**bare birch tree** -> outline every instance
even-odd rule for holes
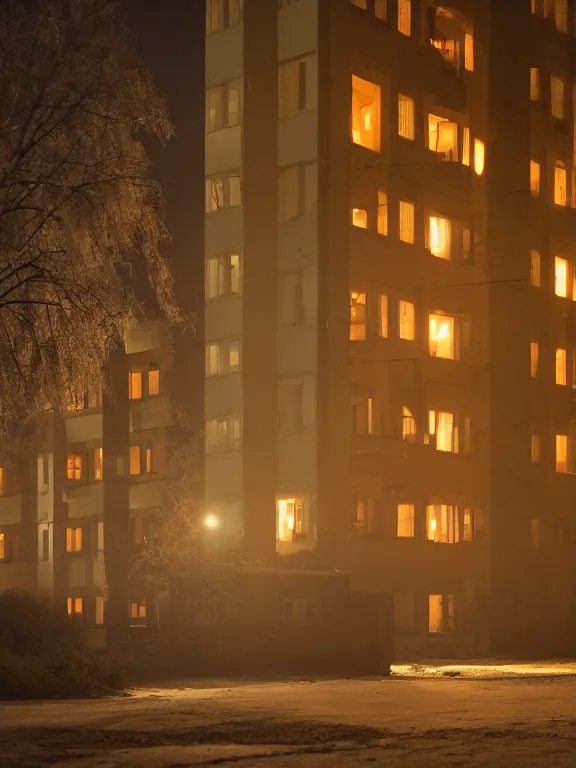
[[[150,167],[143,141],[148,135],[166,141],[173,131],[164,104],[147,72],[139,65],[123,18],[121,0],[4,0],[0,5],[0,411],[3,430],[34,415],[48,404],[57,405],[70,388],[86,390],[102,384],[102,370],[112,350],[121,347],[126,328],[143,312],[127,274],[146,273],[155,293],[156,305],[171,321],[178,321],[171,268],[159,247],[165,235],[159,186],[149,176]]]

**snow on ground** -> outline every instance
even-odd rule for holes
[[[329,680],[222,684],[208,682],[197,688],[189,682],[139,691],[129,697],[104,700],[0,703],[0,766],[64,766],[68,768],[168,768],[217,765],[245,768],[348,768],[373,765],[389,768],[496,768],[576,768],[576,678],[567,677],[567,666],[550,663],[530,667],[532,672],[518,671],[518,665],[504,665],[514,679],[504,679],[500,666],[485,664],[457,665],[462,677],[443,676],[446,666],[425,665],[420,677],[414,679],[414,668],[387,679]]]

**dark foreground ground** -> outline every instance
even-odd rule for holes
[[[414,679],[402,678],[247,684],[190,689],[182,685],[137,691],[133,696],[113,700],[0,703],[0,766],[65,766],[69,768],[110,768],[118,766],[157,768],[222,765],[240,768],[347,768],[372,765],[393,768],[509,767],[514,768],[576,768],[576,679],[526,678],[522,679]]]

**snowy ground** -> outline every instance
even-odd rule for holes
[[[446,667],[398,668],[390,679],[300,681],[225,685],[214,683],[192,688],[189,684],[137,691],[133,696],[119,699],[76,702],[0,703],[0,766],[65,766],[69,768],[177,768],[221,765],[242,768],[348,768],[373,765],[389,768],[451,768],[456,765],[477,768],[576,768],[576,676],[576,665],[509,666],[505,680],[501,669],[484,664]],[[447,671],[460,673],[457,679],[442,674]]]

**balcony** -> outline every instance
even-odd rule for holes
[[[90,484],[67,488],[63,493],[63,501],[68,503],[69,516],[72,520],[84,517],[98,516],[103,514],[103,482],[96,482]]]

